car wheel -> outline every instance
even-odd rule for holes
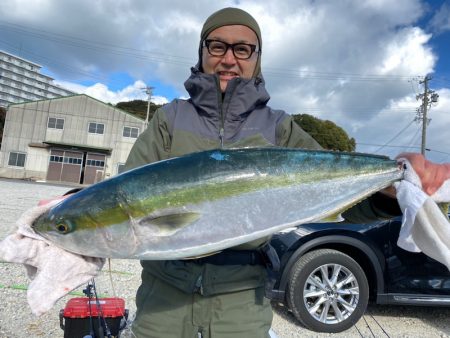
[[[287,293],[287,302],[294,315],[304,326],[313,331],[333,333],[344,331],[352,326],[359,320],[366,310],[369,294],[369,287],[365,273],[358,263],[349,256],[339,251],[328,249],[319,249],[305,254],[298,260],[291,270]]]

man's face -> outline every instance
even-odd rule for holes
[[[257,63],[258,53],[254,52],[249,59],[244,60],[236,58],[233,53],[232,48],[228,48],[224,56],[214,56],[209,53],[207,48],[203,46],[202,53],[202,65],[204,73],[209,74],[216,74],[219,76],[221,92],[225,92],[228,82],[235,77],[241,77],[247,79],[252,78]],[[246,26],[240,25],[229,25],[220,27],[211,32],[205,40],[218,40],[230,44],[243,43],[256,45],[258,51],[258,40],[255,32]]]

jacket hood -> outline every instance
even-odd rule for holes
[[[223,95],[220,89],[218,76],[214,74],[205,74],[195,67],[191,69],[191,76],[185,81],[184,85],[190,96],[192,102],[198,110],[199,114],[203,114],[212,117],[219,117],[223,111],[225,120],[230,121],[243,119],[251,112],[266,105],[270,98],[270,96],[265,88],[265,83],[262,76],[250,79],[236,78],[229,81],[226,91]]]

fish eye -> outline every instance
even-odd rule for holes
[[[66,221],[61,221],[55,224],[55,229],[61,234],[66,234],[71,231],[72,227],[71,228],[70,222]]]

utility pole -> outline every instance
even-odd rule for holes
[[[422,104],[417,110],[417,115],[415,119],[417,121],[422,122],[422,137],[421,148],[421,152],[425,157],[426,145],[426,133],[428,124],[432,120],[427,117],[428,111],[431,107],[431,103],[437,103],[439,95],[429,88],[428,82],[433,78],[427,75],[423,81],[419,81],[419,84],[424,84],[424,93],[416,96],[416,100],[422,99]]]
[[[154,88],[155,87],[148,86],[144,88],[142,88],[148,96],[148,103],[146,117],[144,124],[144,130],[147,129],[149,121],[149,117],[151,101],[152,92]]]

